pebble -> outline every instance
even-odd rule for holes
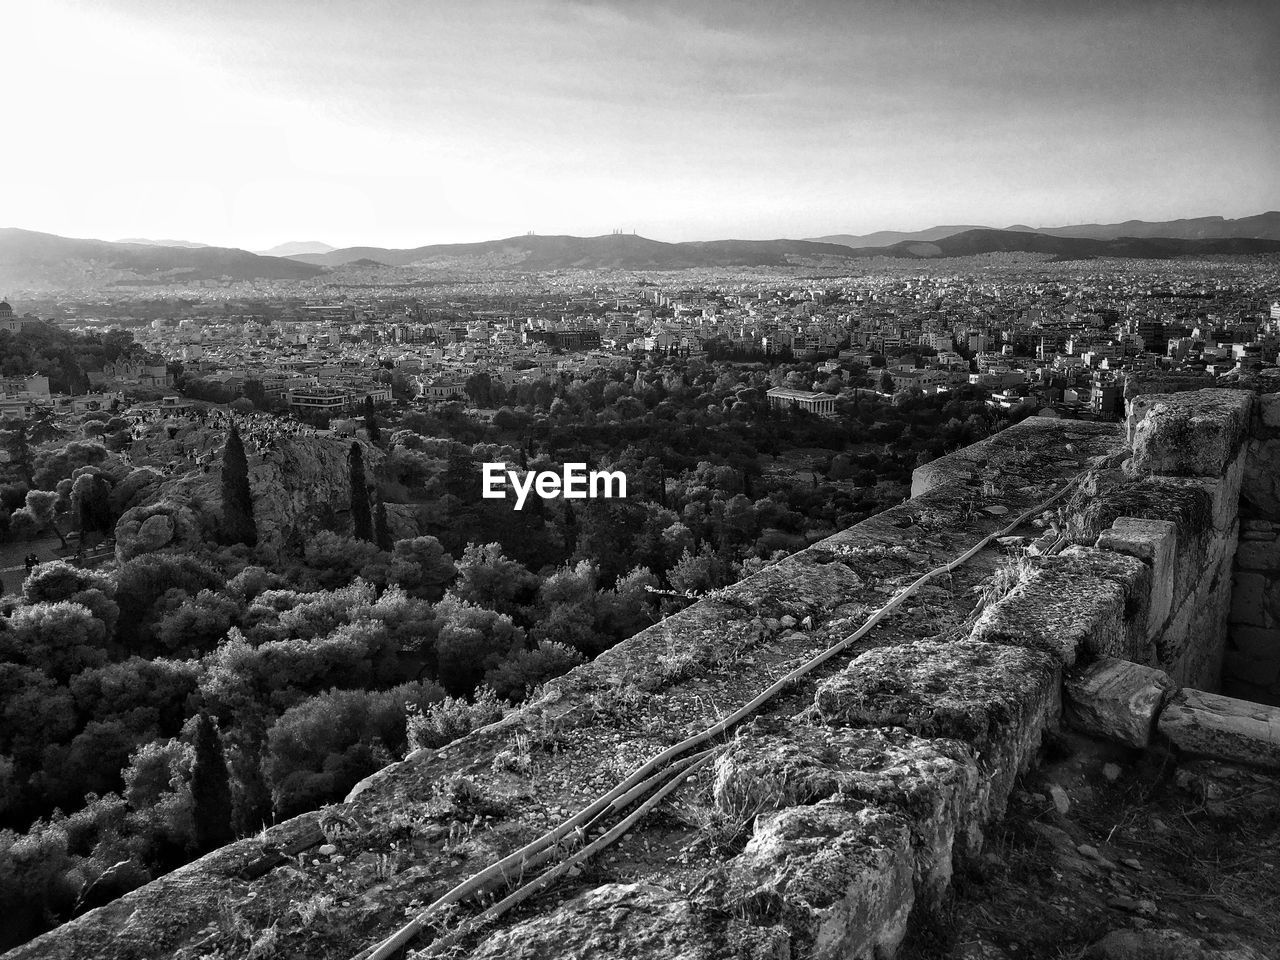
[[[1076,849],[1083,856],[1103,867],[1108,870],[1116,870],[1116,865],[1105,857],[1094,846],[1087,844],[1079,844]]]
[[[985,513],[994,516],[1003,516],[1009,513],[1009,509],[1006,507],[998,504],[994,504],[982,508]]]
[[[332,856],[337,853],[337,847],[333,844],[323,844],[318,849],[318,853],[323,856]]]
[[[1051,784],[1048,789],[1056,810],[1061,816],[1066,816],[1070,808],[1070,800],[1065,790],[1060,786],[1056,784]]]
[[[1141,871],[1141,862],[1134,858],[1126,858],[1119,861],[1125,866],[1136,871]]]
[[[1105,779],[1110,782],[1115,782],[1121,775],[1121,769],[1118,764],[1112,763],[1106,763],[1102,769],[1102,773]]]

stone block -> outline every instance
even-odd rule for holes
[[[1232,625],[1229,635],[1232,647],[1246,656],[1255,658],[1280,657],[1280,628],[1263,628],[1240,625]]]
[[[1245,517],[1241,519],[1241,530],[1246,533],[1257,534],[1264,533],[1274,535],[1280,532],[1280,524],[1277,524],[1274,520],[1256,517]]]
[[[1176,524],[1171,521],[1121,517],[1115,521],[1110,529],[1102,532],[1097,541],[1097,548],[1118,552],[1146,562],[1151,569],[1147,635],[1144,639],[1149,639],[1152,632],[1160,629],[1168,619],[1173,607],[1178,537]]]
[[[1244,475],[1242,481],[1240,499],[1254,515],[1273,520],[1280,519],[1280,438],[1264,438],[1252,437],[1246,446]]]
[[[1207,389],[1194,392],[1143,397],[1146,407],[1145,414],[1133,429],[1132,453],[1126,468],[1134,475],[1149,473],[1171,476],[1221,477],[1241,449],[1249,425],[1253,395],[1241,390]]]
[[[787,960],[791,957],[787,932],[775,926],[754,927],[732,919],[723,927],[690,901],[659,886],[644,883],[614,884],[599,886],[549,912],[486,935],[468,956],[473,960],[613,960],[617,958],[641,958],[657,960],[681,960],[714,955],[730,944],[738,955],[760,960]]]
[[[1006,597],[984,610],[970,634],[973,640],[1028,647],[1049,653],[1065,666],[1073,666],[1081,652],[1136,656],[1135,637],[1145,632],[1145,616],[1150,595],[1137,585],[1151,582],[1149,570],[1135,558],[1093,550],[1087,556],[1072,550],[1063,554],[1060,560],[1038,570],[1013,589]],[[1135,623],[1132,630],[1126,615],[1133,611]]]
[[[829,723],[862,726],[900,726],[919,736],[951,738],[965,742],[975,750],[990,786],[987,817],[998,816],[1003,810],[1017,774],[1034,760],[1044,729],[1057,727],[1061,710],[1061,669],[1053,656],[1030,648],[966,640],[949,643],[924,641],[870,650],[856,658],[844,671],[820,684],[815,696],[815,711]]]
[[[830,799],[811,806],[792,807],[758,818],[753,836],[742,853],[728,863],[722,889],[715,894],[721,908],[731,915],[782,924],[791,934],[792,955],[831,960],[893,956],[906,933],[908,919],[914,904],[909,829],[898,815],[872,807],[852,809]]]
[[[1225,652],[1230,602],[1228,591],[1229,579],[1221,577],[1215,581],[1210,581],[1206,590],[1196,596],[1197,603],[1188,635],[1188,642],[1175,660],[1164,667],[1178,685],[1202,689],[1217,689],[1220,682],[1222,661]]]
[[[1182,751],[1191,754],[1280,770],[1280,708],[1184,688],[1166,706],[1158,721],[1158,731]]]
[[[911,827],[916,894],[937,902],[951,879],[954,848],[958,840],[961,851],[972,856],[981,849],[981,825],[986,803],[986,787],[970,748],[954,740],[924,740],[899,729],[826,729],[796,722],[777,733],[750,730],[739,736],[717,760],[713,796],[719,809],[736,816],[758,816],[791,806],[811,804],[836,795],[899,812]]]
[[[1248,535],[1243,533],[1236,551],[1236,565],[1239,570],[1267,571],[1280,572],[1280,542],[1272,532],[1261,535],[1267,539],[1244,539]]]
[[[1077,671],[1068,672],[1064,678],[1064,715],[1071,726],[1088,734],[1139,748],[1146,748],[1151,741],[1157,715],[1162,704],[1178,688],[1164,671],[1109,657],[1103,657],[1094,663]]]
[[[1280,393],[1261,394],[1257,399],[1258,403],[1258,411],[1262,424],[1267,428],[1280,430]]]
[[[1269,581],[1263,574],[1251,572],[1238,572],[1233,576],[1230,615],[1231,622],[1261,627],[1266,625],[1266,591]]]

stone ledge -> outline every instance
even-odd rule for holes
[[[1091,465],[1084,445],[1105,438],[1119,438],[1121,429],[1118,424],[1083,421],[1073,421],[1042,417],[1031,417],[990,437],[918,467],[913,473],[911,493],[913,499],[931,491],[965,483],[980,475],[985,466],[997,464],[1007,467],[1036,463],[1038,457],[1048,458],[1073,473],[1082,472]]]

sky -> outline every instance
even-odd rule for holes
[[[484,240],[526,233],[596,235],[619,229],[663,240],[796,237],[957,224],[1040,226],[1213,215],[1239,217],[1280,208],[1280,4],[1270,0],[927,0],[203,0],[0,0],[4,28],[0,224],[72,236],[173,238],[258,250],[289,240],[397,247]]]

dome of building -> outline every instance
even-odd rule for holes
[[[13,309],[9,303],[5,301],[0,301],[0,318],[8,318],[13,316]]]

